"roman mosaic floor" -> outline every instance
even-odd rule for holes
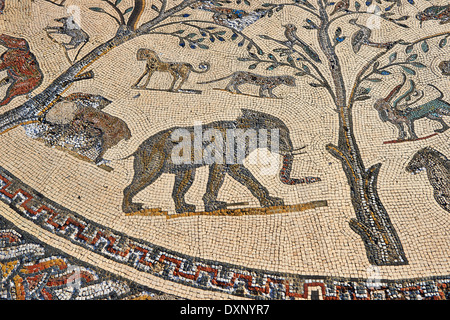
[[[447,1],[421,0],[143,0],[0,0],[0,300],[157,299],[415,300],[445,300],[449,298],[450,268],[450,147],[448,143],[450,114],[450,6]]]

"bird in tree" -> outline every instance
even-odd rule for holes
[[[337,2],[335,6],[334,7],[333,11],[331,12],[330,16],[336,14],[336,13],[344,11],[349,9],[350,2],[348,1],[350,0],[344,0]]]
[[[267,14],[268,10],[266,9],[255,9],[254,11],[248,12],[242,10],[229,8],[218,6],[212,1],[208,1],[203,3],[199,3],[191,8],[198,9],[213,12],[213,19],[217,24],[225,26],[238,31],[241,31],[248,26],[254,23]]]
[[[296,35],[297,28],[295,25],[291,24],[287,24],[282,27],[286,28],[284,33],[286,38],[287,38],[288,42],[287,44],[292,48],[295,44],[296,45],[300,46],[305,53],[312,59],[316,62],[321,63],[321,61],[317,53],[308,45],[305,42],[298,38],[297,33]]]
[[[351,40],[351,44],[354,52],[358,53],[363,45],[379,48],[385,48],[390,49],[395,44],[400,41],[394,42],[381,43],[373,42],[370,39],[372,34],[372,30],[368,27],[357,23],[357,19],[352,19],[348,21],[351,24],[359,27],[360,29],[354,33]]]
[[[445,24],[450,22],[450,4],[442,6],[433,6],[429,7],[422,12],[419,12],[416,16],[416,20],[417,18],[420,22],[421,27],[424,21],[435,20],[439,20],[441,24]]]

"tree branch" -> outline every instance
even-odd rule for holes
[[[360,15],[368,14],[370,15],[374,15],[386,21],[390,22],[399,26],[404,27],[404,26],[398,23],[394,20],[383,16],[384,15],[377,15],[371,12],[367,12],[361,11],[363,12],[357,11],[347,11],[347,12],[333,18],[328,21],[328,22],[330,25],[335,21],[341,18],[346,17],[353,15],[359,14]]]
[[[317,18],[321,19],[320,15],[315,12],[309,8],[303,6],[297,3],[283,3],[279,4],[273,4],[273,8],[277,7],[292,6],[296,7],[311,14]]]
[[[120,22],[116,18],[116,21],[118,21],[119,25],[126,25],[124,17],[122,13],[117,7],[117,6],[110,1],[108,0],[101,0],[107,3],[109,5],[115,10],[119,17],[120,21]],[[110,16],[112,16],[111,14]]]
[[[363,78],[362,78],[364,74],[373,64],[390,51],[390,49],[387,49],[386,51],[379,53],[366,64],[359,72],[355,80],[355,82],[352,88],[351,94],[350,94],[348,106],[351,109],[355,101],[355,97],[357,89],[358,89],[361,84],[369,75],[373,74],[373,72],[368,74]]]
[[[288,48],[302,57],[302,61],[306,62],[307,63],[314,69],[320,78],[320,80],[316,77],[311,74],[307,74],[312,77],[318,81],[323,84],[324,88],[326,88],[334,102],[336,102],[336,97],[334,92],[329,84],[328,80],[327,80],[323,74],[315,64],[301,53],[287,44],[286,42],[282,41],[266,36],[265,35],[264,39],[270,40],[275,42]]]
[[[198,2],[202,2],[207,0],[183,0],[181,3],[167,10],[163,11],[161,11],[159,15],[155,18],[141,25],[136,31],[137,35],[148,34],[148,33],[154,26],[163,21],[169,17],[182,10]]]
[[[49,0],[43,0],[45,1],[52,4],[60,7],[64,7],[64,4],[66,0],[64,0],[60,3],[59,4],[53,1]]]
[[[177,21],[171,22],[155,26],[148,31],[148,34],[155,34],[158,32],[153,32],[157,29],[165,27],[172,25],[182,24],[185,25],[198,29],[204,29],[201,27],[190,23],[200,23],[211,24],[228,29],[232,31],[246,40],[254,46],[258,51],[262,51],[262,49],[258,46],[254,40],[241,32],[236,30],[229,26],[219,24],[213,21],[206,21],[202,20],[190,19],[191,20]]]

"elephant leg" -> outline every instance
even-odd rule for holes
[[[218,194],[220,189],[223,184],[225,177],[226,170],[224,165],[216,164],[212,164],[209,169],[209,175],[207,184],[206,188],[206,192],[203,197],[203,201],[205,206],[205,211],[213,211],[227,208],[226,207],[226,202],[221,201],[217,201]]]
[[[162,173],[165,161],[165,156],[163,152],[159,151],[152,151],[150,155],[140,152],[135,155],[134,166],[134,171],[135,171],[133,179],[130,185],[125,188],[123,192],[124,196],[122,206],[123,212],[127,213],[142,210],[142,203],[133,203],[132,200],[134,196],[158,179]]]
[[[234,165],[230,165],[228,168],[228,172],[234,179],[242,184],[247,187],[250,191],[259,201],[262,207],[274,206],[279,205],[283,205],[284,203],[283,199],[269,196],[269,192],[252,174],[248,169],[241,165],[238,164]]]
[[[185,195],[189,189],[192,185],[195,177],[195,169],[190,169],[186,170],[181,170],[175,173],[175,181],[173,190],[172,197],[175,203],[176,213],[190,212],[195,212],[195,205],[185,203]]]

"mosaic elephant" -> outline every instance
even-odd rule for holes
[[[185,195],[193,183],[196,169],[204,165],[209,165],[209,176],[203,200],[206,212],[227,208],[227,203],[217,200],[218,194],[227,173],[234,179],[246,187],[259,201],[262,207],[276,206],[284,203],[281,198],[270,196],[268,191],[238,159],[238,153],[235,140],[232,144],[234,153],[229,160],[230,154],[219,148],[215,148],[215,161],[204,157],[196,162],[195,148],[184,154],[184,161],[181,162],[174,157],[179,151],[180,141],[180,135],[175,134],[181,132],[190,144],[193,138],[195,145],[196,127],[174,127],[157,133],[144,141],[130,157],[134,155],[134,176],[131,184],[124,189],[122,208],[125,213],[134,212],[142,210],[142,204],[132,202],[133,197],[148,186],[153,183],[164,173],[175,174],[175,181],[172,195],[177,213],[188,212],[195,212],[195,205],[185,203]],[[204,156],[205,150],[213,144],[218,145],[218,132],[223,136],[230,130],[236,130],[242,133],[264,129],[271,132],[276,129],[278,133],[278,153],[284,156],[283,166],[279,174],[282,183],[292,185],[320,181],[320,178],[312,177],[293,179],[290,175],[294,154],[300,149],[294,149],[287,126],[280,119],[265,113],[243,109],[242,115],[234,121],[217,121],[201,126],[200,133],[205,134],[210,130],[217,130],[213,138],[208,146],[202,138],[201,152]],[[273,151],[275,144],[271,140],[267,144],[267,148]],[[261,136],[258,136],[258,147],[261,147]],[[245,156],[249,155],[249,148],[245,148]],[[225,157],[228,161],[216,161]],[[269,139],[273,139],[272,134]]]

